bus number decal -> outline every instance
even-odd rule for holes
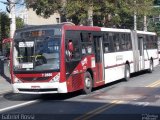
[[[42,77],[51,77],[52,75],[52,73],[44,73],[43,72]]]

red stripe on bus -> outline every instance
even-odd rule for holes
[[[117,64],[110,66],[103,67],[106,69],[112,68],[125,65],[127,63],[123,63],[121,64]],[[130,64],[134,62],[131,62],[133,61],[129,62]]]

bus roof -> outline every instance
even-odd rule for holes
[[[65,25],[70,26],[75,26],[75,24],[70,22],[63,22],[58,24],[54,24],[40,25],[31,25],[24,27],[20,29],[17,29],[16,32],[23,31],[31,30],[34,29],[34,30],[37,29],[45,29],[43,28],[47,29],[46,28],[52,29],[50,28],[63,28],[61,27]]]
[[[130,33],[132,31],[129,29],[124,29],[112,28],[106,28],[102,27],[101,30],[101,31],[105,31],[116,32],[126,32]]]
[[[77,26],[72,23],[68,22],[64,22],[64,23],[57,24],[41,25],[35,25],[26,27],[19,29],[16,30],[16,32],[27,31],[29,31],[33,29],[35,30],[38,29],[38,30],[40,29],[44,29],[48,28],[46,29],[58,28],[62,28],[62,27],[66,30],[84,30],[88,31],[86,30],[91,31],[102,31],[117,32],[122,32],[129,33],[133,30],[128,29],[124,29],[112,28],[99,27],[95,26]],[[137,30],[136,32],[139,34],[146,34],[155,35],[157,34],[153,32],[139,31]]]
[[[37,29],[43,29],[46,28],[44,29],[49,28],[47,29],[56,28],[60,28],[64,25],[60,24],[57,24],[53,25],[55,24],[51,24],[49,25],[40,25],[30,26],[19,29],[16,30],[16,32],[24,31],[28,31],[34,29],[34,30]]]
[[[137,31],[138,34],[145,34],[156,35],[156,33],[155,32],[151,32],[141,31]]]
[[[100,27],[94,26],[72,26],[64,25],[64,29],[67,30],[80,30],[93,31],[101,31]]]

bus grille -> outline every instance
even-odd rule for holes
[[[20,78],[21,80],[30,81],[42,81],[47,80],[51,77],[28,77],[26,78]]]
[[[19,88],[18,90],[22,92],[48,92],[57,91],[58,89],[57,88],[47,89],[23,89]]]

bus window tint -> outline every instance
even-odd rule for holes
[[[104,44],[103,42],[104,46],[104,53],[111,52],[111,46],[112,48],[111,43],[111,39],[110,39],[112,35],[111,34],[110,38],[108,33],[105,33],[104,36]]]
[[[131,38],[130,33],[122,33],[111,32],[107,33],[104,33],[104,39],[103,43],[104,47],[104,53],[111,52],[113,52],[118,51],[116,52],[122,51],[131,50],[132,48]]]
[[[83,32],[80,34],[81,38],[82,51],[82,55],[91,54],[93,53],[93,37],[91,33],[85,32]]]
[[[120,51],[120,47],[119,34],[118,33],[114,33],[113,39],[114,43],[114,47],[115,51],[118,51],[116,52]]]
[[[156,36],[146,35],[146,48],[149,49],[156,49],[157,47],[157,41]]]
[[[130,33],[127,33],[125,37],[126,37],[126,46],[127,50],[131,50],[132,48],[131,37]]]
[[[76,60],[79,60],[80,58],[80,49],[79,42],[80,36],[79,32],[75,31],[66,31],[66,44],[65,42],[66,46],[65,44],[66,50],[66,55],[67,61],[74,60],[72,61]],[[69,41],[72,41],[73,47],[73,51],[69,51],[68,46]]]
[[[120,33],[120,38],[121,46],[121,50],[127,50],[126,43],[126,39],[125,38],[126,36],[123,32],[121,35]]]

